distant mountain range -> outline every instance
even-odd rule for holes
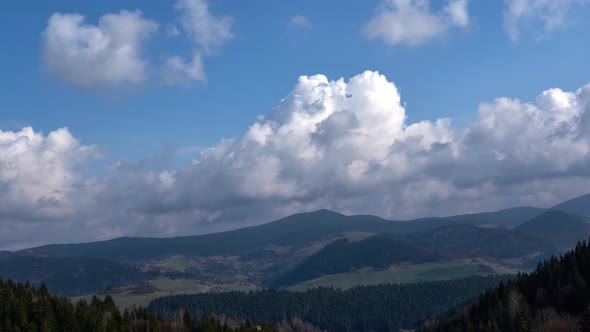
[[[401,221],[388,220],[368,215],[347,216],[327,210],[296,214],[267,224],[214,234],[168,238],[142,238],[126,237],[105,241],[77,244],[55,244],[13,252],[0,252],[0,265],[12,267],[0,269],[0,278],[14,278],[20,280],[47,281],[57,285],[65,273],[72,277],[69,284],[83,283],[76,288],[81,293],[124,284],[177,273],[200,280],[215,280],[219,277],[239,275],[257,287],[282,286],[328,274],[354,271],[360,269],[378,269],[401,263],[414,263],[479,258],[507,266],[526,268],[534,266],[539,259],[574,246],[578,240],[587,239],[590,234],[590,195],[585,195],[559,204],[552,208],[518,207],[492,212]],[[112,271],[118,269],[133,271],[133,278],[114,278]],[[74,273],[69,273],[73,266],[93,273],[93,279],[81,272],[77,282]],[[176,270],[168,263],[171,258],[191,264]],[[42,268],[42,261],[50,262],[51,268]],[[81,258],[88,258],[83,264]]]

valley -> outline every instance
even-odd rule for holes
[[[460,278],[476,275],[512,274],[533,269],[540,260],[568,249],[575,241],[585,239],[590,232],[588,217],[552,209],[547,210],[525,207],[486,213],[440,218],[425,218],[412,221],[392,221],[370,216],[347,216],[327,210],[298,214],[268,224],[216,234],[174,238],[125,238],[82,244],[52,245],[4,253],[0,258],[0,277],[26,281],[38,285],[44,281],[55,293],[80,298],[88,298],[95,294],[110,294],[119,306],[147,305],[152,299],[169,295],[274,288],[300,291],[323,286],[347,289],[355,286],[388,283],[410,283]],[[148,284],[151,288],[143,292],[134,292],[132,288]],[[590,199],[586,196],[576,200],[578,206]]]

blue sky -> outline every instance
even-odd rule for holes
[[[277,1],[182,0],[174,1],[20,1],[6,2],[0,12],[0,37],[2,41],[0,129],[6,137],[3,142],[5,170],[0,167],[0,179],[20,203],[22,186],[32,187],[31,205],[0,211],[1,233],[20,231],[22,235],[0,245],[10,248],[40,243],[26,233],[45,227],[49,230],[72,226],[73,219],[85,219],[73,233],[57,233],[51,240],[87,239],[106,238],[122,235],[197,233],[258,223],[290,213],[326,207],[349,213],[370,213],[395,218],[466,212],[520,205],[548,205],[585,191],[588,179],[581,169],[589,159],[584,135],[585,86],[590,80],[588,33],[590,29],[589,1],[508,0],[502,1],[465,0]],[[332,147],[360,146],[358,154],[330,157],[325,141],[312,142],[313,148],[301,152],[283,144],[280,128],[300,132],[293,119],[315,121],[303,145],[329,129],[327,120],[333,112],[336,125],[359,123],[370,127],[375,118],[401,127],[390,132],[385,128],[372,142],[386,136],[388,154],[401,144],[405,152],[395,157],[382,155],[382,146],[370,146],[340,132],[326,138]],[[339,77],[358,95],[375,90],[377,100],[359,100],[314,119],[313,110],[302,111],[298,105],[319,104],[325,111],[333,105],[319,98],[308,84],[331,87],[322,93],[337,94]],[[455,163],[480,168],[476,157],[458,157],[461,151],[488,151],[500,164],[489,173],[472,175],[486,180],[455,180],[452,162],[433,153],[438,145],[448,146]],[[554,143],[566,165],[537,167],[549,157],[536,149],[565,126],[571,129],[570,141]],[[326,192],[305,183],[325,170],[315,163],[348,169],[348,175],[325,184]],[[69,50],[89,42],[87,30],[107,36],[106,47],[85,58]],[[519,136],[521,113],[543,123],[523,139],[521,150],[509,150],[509,142]],[[440,170],[413,157],[411,137],[421,137],[424,156]],[[87,215],[70,207],[83,204],[72,197],[84,197],[90,211],[113,210],[112,215]],[[379,186],[358,179],[357,174],[369,174],[382,166],[384,170]],[[495,135],[480,133],[485,143],[469,143],[492,117]],[[365,116],[381,105],[379,101],[391,106],[391,118]],[[228,184],[206,200],[199,195],[220,183],[202,180],[212,178]],[[99,23],[107,14],[122,20],[123,27],[111,25],[109,30]],[[124,47],[135,55],[120,63],[110,63]],[[264,146],[272,139],[272,150],[244,147],[249,138]],[[283,106],[291,120],[278,120],[275,109],[284,97]],[[73,22],[75,14],[83,16],[70,30],[58,30],[58,23]],[[388,176],[419,164],[420,173]],[[47,151],[58,154],[51,167],[43,165]],[[192,55],[198,54],[203,64],[188,71]],[[31,171],[53,180],[26,181]],[[241,195],[237,189],[253,185],[255,196]],[[495,102],[498,97],[518,98],[522,103]],[[264,171],[250,173],[240,167],[255,165]],[[312,165],[296,169],[286,165],[287,161]],[[199,153],[210,147],[226,157]],[[198,193],[179,187],[180,182],[192,184]],[[242,156],[233,164],[226,164],[227,156]],[[156,183],[172,191],[160,196]],[[389,199],[377,204],[371,192]],[[318,74],[323,75],[304,82],[298,77]],[[76,44],[59,44],[77,34]],[[239,178],[231,169],[251,175],[246,179]],[[361,75],[365,70],[380,72],[381,76]],[[22,148],[18,137],[27,137],[28,147]],[[261,177],[265,172],[277,176],[270,181]],[[127,203],[124,208],[112,202],[115,198]],[[131,225],[121,226],[121,220],[135,220]],[[108,187],[119,189],[117,195],[104,190]],[[64,224],[54,224],[55,219],[71,220]],[[137,24],[136,33],[129,33],[131,24]],[[451,123],[436,123],[441,118],[451,119]],[[362,154],[363,146],[374,154]],[[122,168],[135,172],[119,174]],[[547,101],[539,97],[546,90]],[[32,133],[21,131],[30,125]],[[313,159],[322,153],[322,162]]]
[[[76,1],[40,2],[32,0],[5,3],[0,22],[0,38],[9,46],[3,50],[1,69],[9,79],[2,80],[3,100],[2,129],[27,124],[45,132],[66,126],[85,143],[97,144],[108,151],[107,159],[133,159],[157,152],[163,145],[205,147],[213,145],[222,137],[234,137],[244,133],[257,115],[269,113],[276,103],[288,93],[300,75],[324,74],[330,78],[349,77],[368,69],[383,73],[400,87],[403,101],[407,103],[409,121],[416,121],[447,116],[459,122],[472,118],[479,104],[503,95],[532,101],[541,90],[556,86],[570,91],[588,82],[589,69],[585,64],[590,48],[587,38],[590,22],[583,17],[590,13],[587,8],[571,13],[565,26],[539,39],[536,35],[540,31],[527,31],[526,38],[512,43],[503,27],[504,4],[500,1],[472,1],[469,5],[472,26],[465,30],[454,31],[425,45],[414,47],[387,44],[363,37],[362,27],[375,13],[381,1],[301,1],[293,2],[259,1],[252,2],[214,1],[211,9],[215,14],[235,17],[234,38],[216,54],[204,60],[209,81],[189,86],[163,87],[154,80],[129,92],[105,89],[99,91],[75,87],[47,74],[40,59],[41,35],[52,13],[81,13],[89,24],[95,24],[100,16],[122,10],[141,10],[145,17],[159,22],[160,30],[148,44],[146,52],[156,62],[166,53],[190,54],[190,42],[177,38],[171,40],[165,36],[166,24],[175,22],[175,12],[171,2],[141,1],[106,1],[87,3]],[[289,23],[293,15],[307,16],[312,23],[311,29],[294,26]]]

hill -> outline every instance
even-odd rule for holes
[[[471,214],[457,215],[447,217],[433,218],[426,218],[414,220],[415,221],[437,220],[444,221],[465,222],[469,224],[484,224],[509,227],[514,227],[523,223],[543,213],[545,209],[534,207],[522,206],[524,207],[517,207],[505,209],[494,212],[487,212]]]
[[[422,260],[415,261],[407,257],[419,257],[425,252],[437,257],[426,261],[445,263],[468,258],[477,264],[482,263],[497,270],[507,269],[532,268],[540,258],[568,247],[574,240],[587,236],[587,224],[573,221],[565,223],[561,229],[545,227],[548,222],[541,222],[539,227],[530,226],[553,214],[545,214],[545,210],[531,207],[518,207],[493,212],[436,218],[425,218],[408,221],[388,220],[368,215],[347,216],[327,210],[296,214],[266,224],[213,234],[167,238],[141,238],[127,237],[90,243],[50,245],[22,250],[14,253],[0,252],[0,260],[9,256],[12,269],[0,269],[0,278],[14,277],[23,280],[46,281],[58,293],[65,294],[66,288],[55,285],[71,283],[81,292],[104,291],[103,287],[113,287],[130,282],[144,282],[147,276],[138,274],[133,279],[125,278],[119,280],[102,271],[119,269],[130,275],[130,271],[139,267],[153,274],[169,274],[180,273],[187,278],[197,280],[212,289],[238,286],[259,287],[269,286],[269,281],[285,278],[292,272],[300,276],[290,280],[298,280],[336,273],[345,273],[365,268],[377,270],[403,261],[413,264],[421,264]],[[52,269],[62,274],[36,271],[38,263],[35,259],[51,262]],[[94,271],[93,275],[102,277],[84,277],[86,272],[78,273],[72,266],[79,261],[83,271]],[[328,244],[341,239],[347,239],[351,242],[339,242],[321,253]],[[363,241],[379,234],[394,234],[392,236]],[[388,253],[386,257],[368,253],[376,251]],[[512,227],[521,224],[514,232],[502,226]],[[71,280],[72,276],[78,276],[81,281]],[[381,257],[384,261],[376,262],[374,257]],[[501,264],[492,267],[489,262]]]
[[[512,259],[511,264],[516,267],[525,268],[536,265],[538,259],[547,256],[556,251],[555,247],[548,245],[546,240],[533,235],[529,235],[505,228],[496,228],[492,229],[466,225],[452,225],[435,229],[427,232],[402,235],[382,234],[364,240],[350,243],[347,239],[338,240],[328,245],[270,283],[272,287],[289,286],[300,282],[317,278],[321,276],[354,271],[366,267],[374,269],[386,268],[394,264],[403,263],[418,264],[428,262],[448,262],[468,258],[480,258],[493,262],[505,262]],[[488,268],[492,274],[493,269]]]
[[[353,271],[363,267],[380,268],[388,267],[393,264],[403,262],[420,263],[436,261],[437,257],[433,250],[401,241],[390,235],[378,235],[368,239],[351,243],[346,239],[334,241],[293,269],[272,282],[270,286],[275,287],[291,285],[299,282],[316,278],[325,275]]]
[[[539,264],[536,270],[530,273],[519,275],[516,279],[484,293],[475,304],[465,309],[460,308],[455,313],[440,319],[436,324],[424,327],[429,331],[470,331],[475,330],[506,331],[587,331],[590,327],[590,288],[588,284],[590,277],[590,246],[584,242],[578,244],[574,249],[560,258],[553,257]]]
[[[590,236],[590,224],[587,218],[558,210],[550,210],[514,228],[518,231],[529,234],[533,234],[553,241],[558,248],[565,249],[571,248],[571,244],[586,239]]]
[[[559,210],[586,217],[590,219],[590,193],[564,202],[563,202],[553,207],[552,209]]]
[[[74,257],[22,257],[12,256],[0,258],[0,274],[2,278],[25,282],[29,282],[33,285],[40,285],[44,283],[54,292],[61,295],[70,296],[99,292],[110,288],[135,284],[156,277],[159,273],[141,271],[138,267],[127,264],[98,259]]]

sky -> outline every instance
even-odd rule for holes
[[[4,76],[0,86],[0,249],[11,250],[51,243],[95,241],[122,236],[178,236],[227,230],[266,222],[295,213],[326,208],[348,214],[372,214],[395,220],[495,210],[519,205],[547,206],[590,192],[590,42],[590,0],[459,0],[275,1],[187,0],[165,1],[20,1],[5,2],[0,13],[0,71]]]

